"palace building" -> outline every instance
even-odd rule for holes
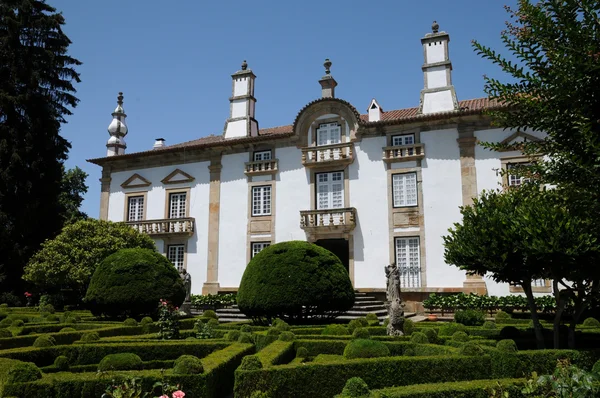
[[[422,38],[424,83],[418,107],[386,111],[372,98],[365,113],[335,95],[337,83],[330,71],[331,61],[325,60],[325,75],[320,79],[321,97],[304,105],[290,125],[260,129],[255,118],[255,75],[245,62],[233,76],[229,115],[222,134],[168,146],[160,137],[148,151],[126,154],[125,137],[128,131],[121,92],[110,125],[106,157],[88,160],[102,167],[100,219],[125,222],[154,239],[157,247],[178,269],[186,268],[194,280],[193,293],[215,293],[236,290],[249,260],[268,245],[289,240],[309,240],[334,252],[345,265],[356,290],[372,292],[385,291],[384,266],[395,262],[400,269],[403,292],[422,297],[432,292],[473,292],[500,295],[519,292],[517,287],[470,275],[444,262],[443,234],[460,218],[459,207],[470,203],[481,191],[521,184],[522,178],[510,174],[511,166],[529,161],[518,151],[496,152],[483,148],[478,142],[518,142],[543,138],[542,133],[510,131],[494,127],[484,111],[501,107],[486,98],[459,101],[451,79],[452,65],[449,56],[449,36],[434,23],[432,31]],[[547,293],[552,290],[548,281],[534,281],[534,292]]]

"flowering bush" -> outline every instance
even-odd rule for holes
[[[159,316],[158,322],[159,330],[159,338],[164,340],[169,339],[178,339],[180,327],[179,322],[179,308],[173,306],[166,300],[161,299],[159,302],[159,306],[158,310]]]
[[[148,398],[154,396],[153,392],[158,388],[160,388],[161,392],[160,398],[184,398],[186,394],[181,390],[179,385],[175,386],[172,386],[164,382],[156,382],[152,387],[152,392],[143,392],[142,382],[140,378],[134,378],[125,381],[118,386],[113,379],[113,385],[108,386],[105,392],[102,396],[104,398]]]
[[[441,295],[431,294],[423,303],[424,307],[429,310],[441,310],[443,315],[444,312],[452,312],[462,309],[477,309],[490,312],[501,310],[508,312],[517,310],[528,311],[529,307],[525,296],[490,296],[484,295],[457,293],[459,294]],[[549,295],[536,297],[535,299],[538,310],[545,313],[551,313],[555,311],[556,303],[554,297]]]
[[[206,307],[210,307],[216,309],[222,307],[230,306],[236,304],[236,293],[227,293],[225,294],[221,294],[195,295],[191,295],[191,302],[193,307],[199,310],[205,309]]]

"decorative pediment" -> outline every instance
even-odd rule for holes
[[[150,185],[152,183],[142,176],[136,173],[135,173],[125,181],[121,184],[121,187],[126,188],[133,188],[146,187]]]
[[[195,178],[189,174],[179,169],[176,169],[168,175],[162,180],[160,181],[164,184],[175,184],[192,182]]]
[[[527,142],[536,142],[541,141],[541,139],[530,134],[521,131],[517,131],[506,138],[499,143],[507,147],[502,151],[506,151],[519,150],[522,143]]]

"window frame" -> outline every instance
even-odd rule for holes
[[[410,134],[400,134],[392,135],[390,139],[390,146],[396,146],[415,145],[416,143],[416,134],[412,133],[408,133]],[[394,142],[396,138],[400,138],[398,137],[411,137],[412,139],[412,143],[408,144],[404,143],[400,144],[395,144]]]
[[[127,197],[127,222],[135,222],[144,221],[145,217],[146,199],[144,194],[140,194],[138,195],[131,195]],[[132,200],[141,200],[141,206],[137,206],[142,208],[140,211],[139,207],[136,212],[137,217],[134,219],[131,218],[132,212],[131,213],[132,207]]]
[[[130,222],[134,223],[144,221],[147,219],[147,207],[148,202],[147,195],[147,191],[137,191],[133,192],[125,192],[125,198],[123,208],[123,222],[129,223]],[[130,221],[129,216],[130,205],[129,198],[133,197],[143,197],[143,206],[142,217],[140,220]]]
[[[185,269],[187,270],[186,262],[187,252],[187,248],[185,243],[173,243],[171,244],[167,244],[165,252],[167,259],[174,265],[178,272],[181,272],[181,270]],[[177,257],[181,254],[181,268],[179,268],[176,262],[171,260],[171,248],[181,248],[181,253],[174,253]],[[178,263],[179,259],[176,259]]]
[[[416,253],[417,257],[418,271],[417,276],[418,280],[417,286],[407,285],[403,285],[404,279],[401,272],[400,276],[401,286],[403,288],[419,288],[423,287],[423,271],[421,249],[421,237],[417,235],[415,236],[395,236],[393,241],[394,249],[394,261],[396,265],[400,271],[399,260],[399,248],[398,241],[406,241],[405,245],[407,254],[406,261],[407,265],[411,263],[410,248],[410,240],[416,240],[417,244],[417,248]]]
[[[532,179],[524,176],[519,176],[515,174],[510,174],[510,170],[514,168],[531,166],[533,163],[529,161],[525,162],[506,162],[506,176],[507,186],[512,187],[519,187],[528,182]],[[519,184],[511,184],[512,177],[518,178]]]
[[[392,204],[393,208],[406,208],[417,207],[419,206],[418,181],[418,176],[416,171],[410,171],[412,172],[396,173],[391,174],[391,182]],[[409,175],[413,175],[415,184],[414,187],[415,191],[414,200],[414,204],[397,204],[395,192],[396,182],[396,176],[405,176]],[[407,198],[407,192],[404,192],[404,197]],[[407,183],[403,182],[403,187],[405,187]],[[405,199],[405,203],[408,201]],[[404,179],[406,182],[406,177]]]
[[[268,247],[272,244],[271,241],[252,241],[250,244],[250,257],[251,259],[261,251]],[[261,246],[262,248],[255,253],[255,247],[257,246]]]
[[[251,187],[251,213],[252,217],[271,216],[272,214],[273,194],[272,196],[273,190],[272,184],[268,184],[264,185],[256,185]],[[260,201],[259,206],[261,210],[258,212],[255,211],[256,207],[255,205],[256,201],[255,191],[260,191],[261,193],[258,200]],[[268,187],[268,212],[264,212],[265,204],[265,192]]]
[[[346,174],[344,170],[335,170],[333,171],[320,171],[314,173],[314,205],[314,210],[325,210],[342,209],[346,207],[346,192],[347,188],[346,183]],[[336,207],[320,208],[319,193],[319,188],[321,184],[319,180],[319,176],[326,174],[331,176],[331,180],[326,183],[331,186],[334,181],[339,181],[342,187],[341,191],[341,195],[342,207]],[[333,180],[333,175],[338,173],[342,178],[339,180]],[[331,199],[333,205],[333,196]]]
[[[252,158],[254,162],[261,161],[269,161],[273,160],[273,155],[272,150],[262,150],[258,151],[254,151],[252,157]],[[264,159],[264,156],[267,152],[269,154],[269,158],[268,159]],[[257,155],[261,156],[263,158],[259,159],[257,159]]]
[[[329,122],[321,122],[315,130],[315,146],[319,147],[332,145],[336,145],[340,144],[344,142],[344,134],[341,123],[337,121],[333,121]],[[335,143],[329,142],[331,137],[330,136],[330,132],[329,127],[333,125],[337,126],[339,134],[339,141]],[[320,131],[325,127],[323,126],[327,126],[327,144],[320,144],[320,135],[324,131]]]

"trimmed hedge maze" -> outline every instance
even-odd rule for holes
[[[411,336],[387,337],[384,326],[377,326],[364,320],[347,325],[291,327],[280,321],[269,328],[240,323],[220,324],[208,317],[184,319],[180,322],[181,338],[177,340],[161,340],[157,339],[158,325],[147,322],[101,322],[81,311],[77,322],[64,322],[64,315],[56,313],[56,321],[50,321],[27,309],[4,309],[5,331],[0,341],[0,396],[37,398],[80,397],[99,398],[109,385],[117,385],[136,378],[145,390],[161,396],[154,387],[156,383],[179,385],[188,398],[221,398],[233,393],[235,398],[336,397],[354,397],[341,394],[348,380],[359,376],[366,384],[371,398],[408,397],[412,398],[487,397],[492,388],[509,391],[511,397],[519,397],[526,378],[534,371],[540,374],[551,374],[560,358],[589,371],[600,357],[600,352],[591,348],[600,346],[600,328],[590,322],[578,328],[583,350],[532,350],[533,334],[527,325],[520,322],[469,327],[454,323],[426,322],[412,324]],[[206,327],[212,325],[209,334]]]

